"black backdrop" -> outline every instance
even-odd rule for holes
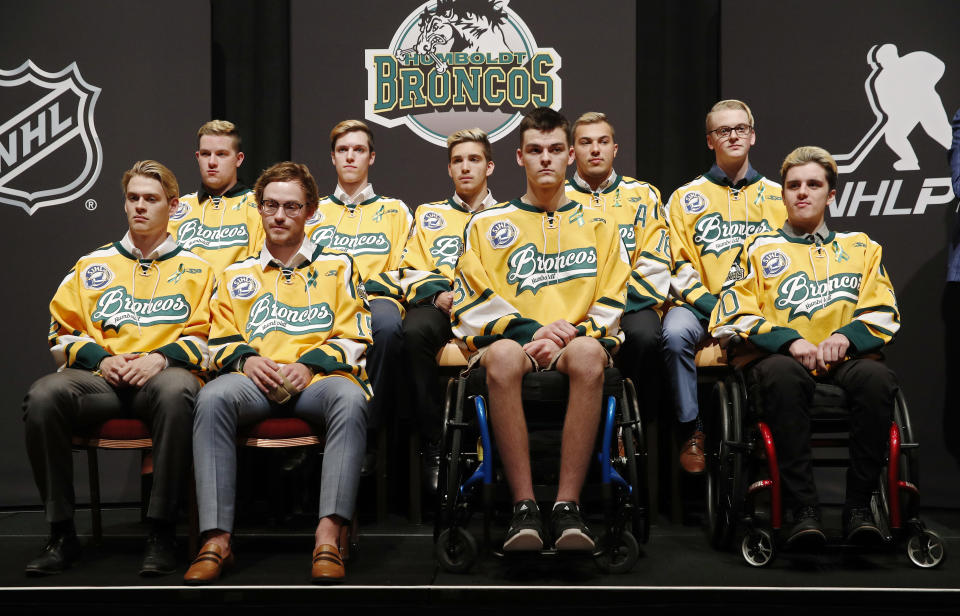
[[[42,339],[47,325],[46,306],[57,284],[78,255],[124,231],[116,180],[133,159],[153,157],[175,169],[184,191],[195,189],[194,132],[209,117],[224,117],[241,125],[247,157],[240,178],[251,183],[260,169],[291,156],[310,165],[325,191],[336,181],[327,157],[328,130],[339,118],[363,117],[366,89],[363,50],[386,48],[399,22],[422,3],[418,0],[358,0],[348,3],[316,3],[305,0],[175,0],[157,7],[111,0],[95,3],[3,3],[4,37],[0,38],[0,70],[12,70],[29,58],[53,71],[76,61],[86,81],[102,88],[95,117],[103,149],[103,170],[96,184],[75,202],[43,208],[31,217],[18,207],[0,207],[0,241],[16,256],[27,255],[28,269],[10,267],[3,276],[5,322],[10,323],[0,396],[6,412],[0,422],[0,506],[38,505],[22,443],[20,400],[30,381],[54,368]],[[880,11],[873,2],[822,3],[733,0],[655,0],[641,3],[595,0],[588,7],[600,18],[587,22],[582,1],[512,0],[509,6],[526,22],[540,47],[553,47],[562,58],[563,112],[571,117],[592,108],[608,112],[618,125],[618,170],[655,183],[665,195],[710,166],[702,128],[704,112],[720,97],[743,97],[755,107],[760,127],[755,166],[774,177],[779,160],[799,142],[816,141],[835,152],[850,150],[874,121],[863,92],[870,44],[895,41],[903,54],[924,48],[947,62],[947,74],[938,87],[950,114],[959,105],[956,52],[951,26],[959,23],[956,5],[948,0],[885,4]],[[946,383],[938,306],[943,271],[946,209],[941,204],[918,216],[860,216],[836,221],[837,228],[862,228],[887,245],[886,260],[897,286],[904,315],[904,334],[891,353],[891,362],[902,375],[921,434],[927,504],[959,506],[957,463],[948,453],[942,393]],[[414,136],[407,128],[374,126],[380,156],[371,176],[375,186],[413,205],[449,194],[443,150]],[[514,135],[493,144],[498,165],[492,186],[499,199],[514,196],[523,184],[513,159]],[[881,143],[856,180],[868,181],[866,193],[876,192],[880,179],[903,177],[900,207],[916,198],[918,175],[881,174],[869,165],[891,165]],[[136,465],[131,461],[110,466],[105,500],[136,500]],[[942,151],[913,136],[925,177],[944,176]],[[0,126],[11,114],[0,91]],[[100,205],[91,212],[82,207],[91,197]],[[77,483],[82,499],[85,472]]]

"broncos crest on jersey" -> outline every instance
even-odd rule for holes
[[[472,350],[488,345],[498,339],[509,338],[525,345],[539,328],[560,319],[573,323],[580,335],[595,337],[609,350],[623,341],[618,322],[624,309],[630,272],[629,257],[616,228],[601,217],[585,215],[583,206],[572,201],[553,212],[545,212],[518,199],[474,215],[465,230],[466,246],[456,268],[455,294],[452,315],[452,331]],[[502,240],[507,235],[512,235],[511,241],[504,246]]]
[[[674,305],[683,305],[703,320],[707,320],[716,302],[716,297],[731,274],[731,267],[746,238],[754,234],[770,232],[781,227],[787,215],[782,202],[780,185],[765,178],[751,168],[746,178],[734,189],[715,165],[711,171],[680,187],[671,196],[667,205],[666,218],[669,234],[671,261],[670,291]]]
[[[210,342],[213,368],[220,370],[230,369],[240,357],[253,354],[263,355],[281,364],[299,362],[309,366],[315,374],[311,384],[329,376],[343,376],[360,385],[369,397],[370,393],[365,370],[365,354],[372,341],[370,330],[370,313],[362,297],[360,279],[350,255],[325,253],[321,247],[314,247],[310,261],[293,268],[278,268],[265,252],[231,265],[223,272],[223,280],[209,302],[212,319]]]
[[[103,358],[117,354],[159,352],[171,360],[196,372],[206,369],[209,359],[207,340],[209,325],[208,301],[215,283],[213,268],[205,260],[168,240],[170,246],[157,259],[137,259],[121,241],[106,245],[82,257],[61,283],[50,305],[51,323],[48,339],[55,359],[60,366],[94,370]]]
[[[256,204],[253,191],[244,186],[238,185],[220,197],[214,197],[202,191],[185,195],[180,198],[178,208],[170,218],[168,231],[181,246],[203,257],[212,264],[218,273],[234,262],[257,253],[263,241],[262,222]]]
[[[841,333],[849,339],[854,354],[874,352],[892,340],[900,326],[899,314],[892,285],[881,262],[882,248],[863,233],[829,233],[819,245],[805,238],[796,238],[780,230],[751,237],[740,252],[736,265],[745,272],[743,277],[727,283],[711,316],[711,333],[721,340],[739,336],[770,352],[777,352],[799,337],[816,345],[834,333]]]
[[[628,177],[617,175],[613,182],[601,191],[591,191],[575,179],[567,181],[566,190],[567,198],[582,204],[587,212],[600,212],[617,224],[622,242],[629,254],[633,270],[630,279],[625,313],[648,308],[661,310],[669,292],[670,270],[670,254],[668,232],[659,192],[653,185]]]
[[[438,293],[452,290],[455,265],[463,251],[463,232],[472,213],[452,198],[441,201],[421,204],[417,207],[412,234],[398,268],[375,277],[367,284],[367,290],[374,294],[388,296],[411,305],[431,298]]]

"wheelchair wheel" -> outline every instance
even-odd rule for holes
[[[715,415],[707,438],[712,442],[708,448],[708,463],[705,500],[706,500],[708,524],[708,537],[712,546],[716,549],[727,549],[731,546],[736,528],[739,505],[736,501],[735,481],[740,480],[742,462],[739,454],[732,452],[728,443],[740,441],[739,417],[734,398],[739,401],[739,393],[734,385],[733,392],[726,382],[720,381],[714,385]]]
[[[939,566],[943,561],[946,555],[944,543],[937,533],[927,529],[911,534],[907,542],[906,550],[909,558],[914,565],[921,568],[933,568]]]
[[[445,571],[453,573],[462,573],[467,571],[476,560],[478,553],[478,547],[475,538],[467,531],[460,527],[453,527],[442,530],[435,544],[435,556]]]
[[[761,529],[753,529],[746,534],[741,543],[741,552],[744,559],[749,565],[756,567],[763,567],[769,565],[773,560],[775,556],[775,550],[772,536],[767,530]]]
[[[623,448],[623,456],[626,461],[627,480],[632,489],[630,500],[632,509],[632,530],[634,538],[644,544],[648,542],[650,522],[649,509],[649,498],[646,481],[642,480],[647,476],[643,448],[644,438],[635,389],[630,379],[624,379],[625,393],[623,403],[627,406],[621,414],[625,421],[637,421],[633,426],[622,426],[620,433],[620,438]]]
[[[604,572],[620,574],[630,572],[639,558],[640,550],[636,539],[630,531],[625,530],[618,536],[605,537],[601,540],[600,551],[594,555],[596,565]]]

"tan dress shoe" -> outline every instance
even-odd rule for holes
[[[225,568],[234,565],[234,556],[230,548],[225,549],[212,542],[206,542],[184,576],[184,583],[188,585],[199,585],[208,584],[217,580]]]
[[[704,472],[706,467],[704,448],[705,433],[697,429],[684,444],[681,449],[679,459],[681,468],[688,473],[693,474],[700,474]]]
[[[327,544],[322,544],[315,548],[313,555],[311,577],[313,583],[333,583],[342,581],[345,576],[345,569],[339,548],[333,545]]]

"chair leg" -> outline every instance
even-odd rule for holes
[[[98,453],[96,447],[91,447],[86,449],[87,453],[90,499],[90,503],[93,539],[95,544],[98,545],[102,542],[102,527],[99,478],[98,467]]]
[[[140,503],[140,511],[141,523],[146,523],[147,517],[149,499],[152,489],[153,458],[151,449],[145,449],[141,451],[141,461],[140,484],[141,488]]]
[[[387,462],[388,458],[387,453],[387,431],[384,425],[378,432],[377,454],[376,477],[376,501],[377,521],[382,524],[386,520],[387,506]]]
[[[421,470],[422,458],[420,450],[420,440],[418,430],[411,428],[408,443],[408,465],[409,487],[409,518],[412,523],[419,524],[422,522],[421,498]]]

